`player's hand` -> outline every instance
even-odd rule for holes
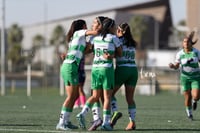
[[[173,63],[169,63],[169,67],[172,68],[174,68],[174,64]]]
[[[67,54],[64,53],[60,54],[61,61],[62,60],[64,60],[66,56],[66,55]]]
[[[109,59],[110,60],[114,58],[114,55],[112,55],[106,52],[106,53],[103,54],[103,56],[105,59]]]

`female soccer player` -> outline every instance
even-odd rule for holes
[[[169,67],[173,69],[178,69],[181,64],[181,74],[180,79],[182,91],[184,92],[184,103],[186,108],[186,112],[189,119],[193,120],[192,109],[193,107],[193,110],[196,110],[197,106],[197,101],[199,100],[200,96],[200,70],[199,66],[200,58],[200,51],[192,46],[198,41],[196,39],[193,43],[193,38],[195,31],[191,32],[189,36],[184,38],[182,43],[183,49],[180,50],[176,55],[175,63],[174,64],[172,63],[169,64]]]
[[[133,130],[136,128],[135,119],[136,109],[136,105],[134,100],[134,96],[135,88],[137,81],[138,77],[138,73],[137,66],[135,60],[135,55],[136,41],[134,40],[132,35],[130,29],[129,25],[126,23],[122,23],[118,26],[117,31],[117,35],[122,43],[123,55],[122,57],[116,57],[116,61],[115,78],[115,87],[112,94],[112,99],[111,106],[113,114],[112,117],[111,122],[112,126],[114,126],[119,118],[122,116],[122,113],[118,112],[117,99],[116,101],[115,95],[116,93],[124,83],[125,89],[126,100],[128,105],[128,109],[129,117],[130,121],[125,130]]]
[[[70,115],[73,109],[74,103],[78,96],[78,67],[83,56],[86,45],[86,35],[95,35],[99,32],[95,31],[93,31],[87,30],[86,22],[83,20],[75,20],[77,21],[73,21],[69,30],[66,38],[69,43],[69,48],[66,56],[61,67],[61,74],[64,80],[67,97],[64,102],[61,111],[60,118],[59,122],[56,127],[57,130],[69,130],[78,128],[77,126],[73,125],[70,121]]]
[[[85,118],[84,118],[86,114],[91,107],[93,103],[98,101],[101,95],[105,96],[104,97],[103,108],[103,122],[101,128],[103,130],[112,130],[112,128],[110,124],[111,111],[110,110],[110,102],[111,97],[112,89],[114,86],[114,76],[113,59],[115,52],[119,55],[123,54],[122,53],[122,48],[121,50],[119,39],[114,35],[115,33],[115,21],[109,18],[106,18],[103,23],[103,27],[99,35],[95,36],[92,41],[94,46],[94,57],[92,71],[92,76],[91,74],[92,79],[91,88],[93,89],[92,96],[88,98],[85,105],[82,110],[77,116],[78,122],[79,120],[79,125],[83,128],[85,128]],[[103,90],[103,94],[101,94],[102,92]]]
[[[100,100],[96,102],[92,105],[92,106],[93,122],[92,120],[91,125],[88,129],[89,131],[93,131],[95,130],[102,124],[102,120],[100,114]],[[108,17],[101,16],[96,17],[93,21],[92,26],[92,30],[98,30],[99,32],[101,31],[103,26],[103,21]],[[103,102],[103,97],[101,94],[101,99],[100,97],[102,104]],[[94,50],[94,48],[92,44],[91,48],[93,52]],[[89,39],[92,40],[94,36]],[[92,95],[92,90],[91,93]]]

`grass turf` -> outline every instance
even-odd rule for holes
[[[21,89],[13,93],[9,93],[5,96],[0,96],[0,132],[6,133],[21,132],[57,132],[61,132],[54,129],[59,119],[59,117],[61,106],[66,96],[59,96],[59,92],[58,89],[32,89],[32,97],[27,97],[25,89]],[[190,121],[186,116],[185,109],[183,102],[183,96],[180,94],[166,92],[162,92],[154,96],[147,96],[135,95],[135,97],[137,108],[136,121],[137,129],[133,132],[137,133],[141,133],[145,132],[150,133],[159,133],[164,132],[177,133],[200,132],[200,111],[199,113],[200,106],[194,113],[194,121]],[[122,133],[128,131],[124,131],[124,129],[129,122],[127,110],[127,106],[125,101],[125,97],[118,93],[117,98],[119,105],[119,110],[123,113],[123,117],[118,121],[113,131],[109,131],[110,133],[114,132],[118,132]],[[77,124],[75,117],[77,113],[79,113],[82,109],[74,109],[71,118],[72,124]],[[89,126],[92,116],[91,112],[89,112],[86,118],[87,126]],[[78,129],[71,132],[89,132]],[[98,130],[94,132],[107,132]]]

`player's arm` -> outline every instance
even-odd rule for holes
[[[116,57],[116,56],[121,57],[122,55],[122,47],[120,46],[116,48],[115,49],[115,53],[113,54],[109,54],[108,52],[104,52],[103,58],[104,57],[106,59],[112,59]]]
[[[112,60],[114,58],[114,54],[110,54],[107,52],[106,51],[103,55],[104,58],[107,59]]]
[[[169,68],[174,69],[178,69],[180,64],[178,63],[173,63],[175,64],[171,63],[169,64]]]
[[[84,54],[88,54],[93,52],[93,45],[89,42],[86,43],[86,47],[84,53]]]
[[[123,53],[122,47],[120,46],[116,48],[116,52],[115,53],[116,55],[115,56],[121,57]]]
[[[86,36],[91,35],[97,35],[98,33],[98,31],[91,30],[87,30],[85,33]]]
[[[115,57],[118,57],[116,56],[121,57],[123,54],[122,43],[119,39],[118,37],[114,38],[113,40],[115,44]]]

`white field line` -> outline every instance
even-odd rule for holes
[[[67,131],[63,131],[51,130],[35,130],[21,129],[8,129],[0,128],[0,133],[2,131],[6,131],[19,132],[32,132],[45,133],[62,133]],[[79,132],[74,132],[73,130],[73,133],[81,133]],[[88,132],[83,132],[86,133],[90,133]]]

